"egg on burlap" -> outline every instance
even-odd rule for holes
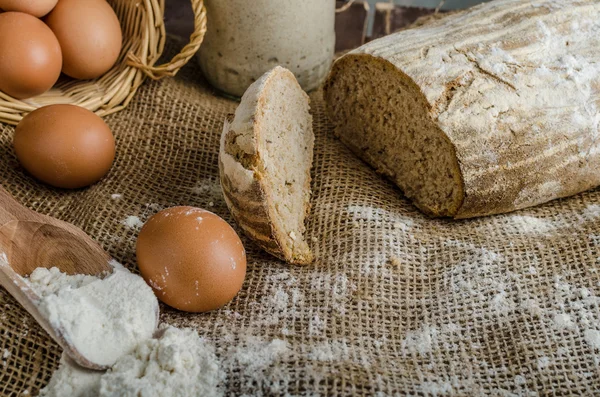
[[[205,312],[217,309],[231,301],[241,288],[246,274],[246,253],[240,238],[230,225],[217,215],[202,209],[190,207],[175,207],[161,211],[148,220],[141,230],[137,242],[137,259],[141,275],[153,289],[159,300],[172,307],[183,311],[194,312]]]

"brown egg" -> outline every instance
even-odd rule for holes
[[[240,290],[246,274],[246,253],[241,241],[231,226],[218,216],[205,210],[191,207],[175,207],[161,211],[155,215],[143,226],[137,241],[137,259],[141,274],[154,291],[159,300],[176,309],[191,312],[204,312],[220,308],[231,300]]]
[[[118,18],[109,4],[104,0],[60,0],[55,8],[46,18],[46,22],[55,34],[62,48],[63,60],[63,73],[77,79],[91,79],[99,77],[112,68],[119,56],[122,44],[122,34]]]
[[[36,17],[40,18],[48,14],[57,4],[58,0],[0,0],[0,9],[7,11],[16,11],[26,13]]]
[[[61,48],[57,39],[50,29],[40,20],[28,14],[17,12],[6,12],[0,14],[0,91],[18,99],[24,99],[39,95],[51,88],[57,80],[60,75],[62,64]]]
[[[17,126],[14,136],[14,147],[18,160],[26,170],[39,180],[56,187],[72,189],[84,187],[99,181],[110,169],[115,156],[115,141],[111,131],[101,118],[89,110],[73,105],[52,105],[35,110],[25,117]]]

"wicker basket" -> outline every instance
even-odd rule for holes
[[[0,91],[0,122],[16,124],[28,113],[40,107],[51,104],[65,103],[78,105],[93,111],[101,117],[122,110],[127,106],[146,77],[158,79],[168,76],[174,76],[198,50],[206,32],[206,10],[202,0],[191,0],[194,14],[194,32],[190,38],[190,42],[169,62],[163,65],[154,66],[163,52],[166,36],[164,21],[164,0],[108,0],[120,19],[123,32],[123,47],[118,61],[110,71],[98,79],[82,81],[62,76],[53,88],[40,96],[24,100],[17,100]]]

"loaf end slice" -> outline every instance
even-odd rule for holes
[[[309,112],[309,99],[289,70],[277,67],[268,72],[247,89],[234,116],[226,120],[222,134],[219,161],[221,183],[226,203],[233,217],[247,235],[266,251],[291,264],[310,264],[314,257],[304,237],[306,216],[310,213],[311,181],[310,172],[313,160],[314,138],[312,127],[312,117]]]
[[[335,133],[352,151],[372,166],[380,173],[390,178],[419,209],[432,216],[452,217],[457,213],[464,199],[463,181],[454,146],[430,116],[430,106],[417,85],[399,69],[384,59],[363,54],[349,54],[336,62],[325,86],[325,97],[330,117],[334,123]]]

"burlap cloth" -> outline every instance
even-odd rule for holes
[[[162,322],[194,328],[215,344],[226,377],[226,396],[283,396],[510,395],[592,395],[600,393],[600,221],[599,190],[517,213],[459,222],[429,219],[420,214],[392,184],[377,175],[333,137],[320,92],[311,94],[316,136],[313,190],[313,211],[308,222],[308,233],[318,261],[310,267],[291,267],[263,253],[245,237],[249,263],[246,281],[240,294],[225,308],[208,314],[186,314],[162,306]],[[194,61],[174,79],[146,83],[127,110],[107,118],[118,143],[116,162],[106,180],[80,191],[61,191],[37,183],[20,168],[11,146],[13,127],[0,126],[0,183],[26,206],[80,226],[117,259],[136,272],[135,243],[139,229],[124,222],[132,215],[144,221],[160,209],[177,205],[205,207],[232,222],[219,188],[217,158],[220,133],[225,116],[236,109],[236,102],[214,95]],[[0,289],[0,394],[4,396],[35,394],[47,383],[59,360],[60,349],[4,289]]]

